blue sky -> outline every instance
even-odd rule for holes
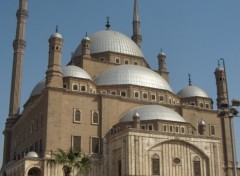
[[[157,56],[162,47],[167,56],[167,67],[170,74],[170,84],[173,90],[177,92],[188,84],[188,73],[192,74],[192,83],[204,89],[213,100],[216,106],[216,88],[215,84],[214,71],[217,66],[217,60],[221,58],[225,59],[227,71],[230,99],[235,98],[240,98],[239,92],[240,88],[239,80],[240,64],[240,0],[234,0],[229,1],[223,0],[203,0],[199,1],[185,0],[153,0],[149,1],[139,0],[139,4],[141,24],[141,30],[143,38],[142,50],[147,60],[153,69],[157,69]],[[63,66],[69,61],[71,54],[76,48],[84,36],[86,32],[90,35],[97,31],[105,29],[106,20],[106,16],[110,16],[111,29],[121,32],[129,36],[132,36],[132,22],[133,0],[89,0],[85,1],[73,0],[69,1],[63,0],[52,0],[30,1],[28,9],[29,11],[29,17],[27,21],[26,35],[27,45],[25,52],[23,70],[21,107],[23,106],[30,94],[33,87],[44,77],[47,66],[48,54],[48,38],[54,32],[56,24],[64,38],[63,57]],[[15,38],[16,22],[16,11],[18,7],[18,0],[5,1],[0,7],[0,72],[1,78],[0,105],[1,109],[0,114],[0,130],[3,131],[6,118],[8,114],[9,104],[11,74],[13,53],[12,42]],[[238,158],[240,161],[240,118],[234,119]],[[3,135],[0,135],[0,163],[2,158]]]

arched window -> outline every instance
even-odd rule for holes
[[[210,127],[211,133],[211,135],[215,135],[215,128],[212,124]]]
[[[99,124],[99,115],[97,111],[93,111],[92,114],[92,124]]]
[[[200,158],[196,156],[195,158],[194,156],[193,163],[194,176],[201,176],[201,167]]]
[[[151,159],[152,161],[152,175],[160,175],[160,160],[158,155],[156,154],[154,154]]]
[[[75,109],[74,114],[74,122],[80,122],[81,120],[81,111],[77,109]]]

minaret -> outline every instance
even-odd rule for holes
[[[48,41],[49,41],[49,54],[48,65],[48,69],[46,72],[46,86],[53,87],[63,88],[63,76],[61,66],[62,49],[63,41],[62,34],[58,33],[58,29],[56,26],[56,32],[51,35]]]
[[[223,154],[224,164],[223,162],[224,168],[224,172],[226,176],[234,174],[233,173],[233,169],[232,169],[234,158],[234,152],[232,149],[234,144],[233,143],[233,136],[231,135],[231,131],[232,127],[231,118],[229,115],[229,108],[228,91],[226,73],[224,59],[220,59],[223,60],[224,67],[221,67],[219,63],[218,62],[218,66],[215,71],[216,84],[217,88],[217,107],[219,111],[218,115],[220,119],[221,125],[222,140],[223,150]]]
[[[218,109],[227,108],[228,108],[228,98],[227,85],[226,76],[224,68],[221,67],[219,63],[218,62],[218,66],[215,71],[215,75],[217,88],[217,105]]]
[[[22,67],[24,52],[25,46],[26,48],[25,33],[26,22],[28,15],[27,6],[28,0],[19,0],[19,8],[16,15],[17,17],[17,24],[16,35],[15,39],[13,43],[14,53],[13,59],[12,76],[11,88],[10,101],[9,114],[9,118],[15,118],[19,115],[20,109],[21,88],[22,76]]]
[[[19,118],[20,108],[21,87],[22,73],[22,67],[24,52],[25,46],[26,48],[25,33],[26,22],[28,15],[27,6],[28,0],[19,0],[19,8],[16,15],[17,17],[17,24],[15,40],[13,42],[13,47],[14,51],[13,60],[11,90],[10,96],[9,115],[5,124],[5,129],[3,133],[4,135],[4,141],[3,162],[3,168],[10,160],[11,138],[11,129],[17,120],[18,116]]]
[[[161,51],[158,56],[158,66],[159,64],[158,68],[159,66],[158,70],[159,74],[168,82],[169,82],[169,72],[167,71],[166,64],[166,55],[162,50],[161,48]]]
[[[81,42],[82,48],[82,57],[88,58],[92,57],[90,55],[90,51],[91,41],[89,37],[87,35],[86,33],[86,38],[85,36]]]
[[[140,21],[138,9],[138,0],[134,0],[134,5],[133,20],[133,32],[132,39],[139,47],[140,49],[141,47],[142,37],[140,31]]]

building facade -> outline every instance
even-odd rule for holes
[[[167,176],[229,176],[233,175],[233,155],[230,117],[220,118],[218,113],[213,108],[213,101],[204,90],[192,84],[189,76],[189,85],[175,94],[169,84],[169,73],[166,67],[166,54],[161,51],[158,56],[159,69],[155,71],[151,69],[141,50],[142,37],[140,30],[140,21],[138,9],[138,1],[134,0],[133,25],[133,34],[131,38],[119,32],[112,30],[108,19],[106,29],[84,37],[72,56],[67,66],[62,66],[61,62],[63,42],[63,36],[57,31],[49,37],[49,49],[48,66],[46,70],[46,76],[33,89],[30,97],[25,104],[23,111],[19,113],[20,105],[22,62],[25,46],[25,25],[27,17],[27,0],[19,0],[19,9],[17,13],[17,33],[14,42],[14,52],[11,96],[9,116],[6,120],[3,164],[2,173],[7,176],[61,176],[63,173],[60,166],[52,168],[47,165],[47,161],[58,148],[65,150],[72,148],[91,155],[92,159],[92,167],[89,176]],[[218,109],[228,108],[228,95],[225,71],[219,64],[215,71],[217,90],[217,99]],[[72,175],[81,175],[76,170]],[[224,102],[227,106],[222,106]]]

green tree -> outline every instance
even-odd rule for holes
[[[75,151],[71,149],[70,149],[67,151],[61,150],[63,149],[58,149],[58,151],[56,153],[52,154],[51,158],[47,160],[47,164],[51,167],[58,165],[61,165],[65,176],[71,176],[72,171],[73,169],[77,169],[81,173],[88,173],[91,167],[91,160],[90,156],[86,155],[84,155],[79,151]]]

